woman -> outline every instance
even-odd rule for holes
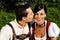
[[[59,33],[59,29],[58,26],[54,23],[53,22],[48,22],[47,20],[45,20],[46,15],[47,16],[47,9],[46,6],[42,4],[37,4],[37,5],[36,4],[34,9],[34,13],[35,15],[34,15],[34,18],[35,18],[35,23],[34,24],[35,24],[34,26],[35,26],[35,30],[33,30],[34,31],[34,38],[35,38],[35,40],[48,40],[47,38],[49,37],[49,40],[57,40],[57,38]],[[48,30],[47,30],[47,23],[49,27],[48,27]],[[48,22],[48,23],[47,22]]]

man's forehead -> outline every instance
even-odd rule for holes
[[[30,7],[25,10],[28,11],[32,9]]]
[[[26,9],[27,13],[31,13],[32,11],[32,9],[30,7]]]

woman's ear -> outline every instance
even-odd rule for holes
[[[45,18],[47,16],[46,12],[45,14]]]

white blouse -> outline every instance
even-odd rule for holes
[[[1,30],[0,35],[0,40],[10,40],[8,39],[12,40],[13,34],[11,28],[10,29],[9,25],[6,24]],[[28,34],[29,30],[28,25],[27,23],[26,26],[23,28],[19,27],[20,25],[19,26],[16,20],[9,22],[13,25],[16,35],[24,34]],[[59,28],[58,27],[55,23],[51,22],[51,24],[48,30],[48,33],[49,37],[58,37],[59,32]],[[39,38],[35,37],[36,40],[46,40],[46,33],[45,31],[45,36],[41,38]],[[29,38],[24,39],[27,40],[29,40]],[[47,22],[48,21],[45,21],[45,25]]]

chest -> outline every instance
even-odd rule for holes
[[[16,35],[27,34],[29,33],[29,28],[24,28],[26,29],[16,29],[15,31]]]
[[[35,30],[35,35],[36,37],[40,37],[41,38],[45,36],[45,27],[36,27]]]
[[[27,27],[25,28],[16,28],[14,29],[15,33],[16,34],[11,35],[13,36],[12,39],[15,40],[21,40],[19,39],[23,40],[24,39],[28,39],[29,33],[29,28]]]

